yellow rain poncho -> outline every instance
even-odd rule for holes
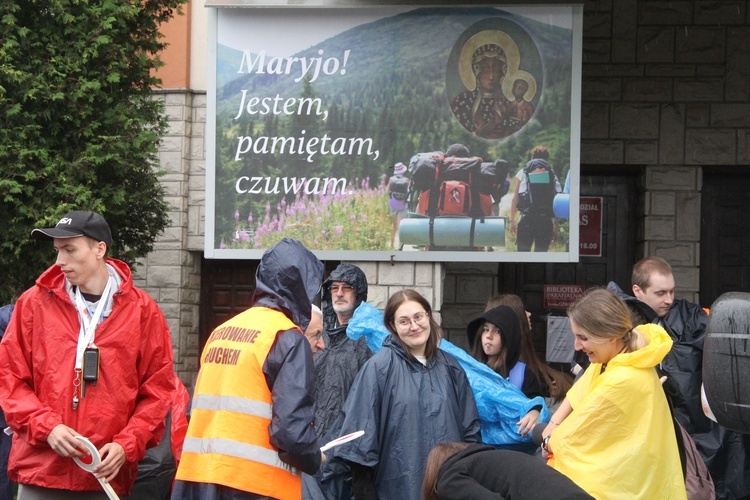
[[[647,346],[634,352],[619,354],[609,361],[603,374],[601,364],[592,363],[566,395],[573,409],[572,413],[552,431],[549,445],[554,455],[547,463],[564,474],[597,499],[604,500],[661,499],[686,499],[686,493],[676,438],[669,407],[660,382],[654,367],[667,355],[673,343],[664,328],[650,324],[637,327],[650,342]]]

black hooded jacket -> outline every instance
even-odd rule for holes
[[[451,456],[446,460],[440,469],[436,486],[436,492],[439,500],[516,500],[535,499],[540,500],[589,499],[593,498],[564,475],[536,458],[520,452],[496,449],[485,445],[474,444]]]
[[[269,427],[271,444],[279,449],[279,457],[285,462],[303,471],[313,473],[320,467],[319,446],[315,437],[308,429],[313,421],[314,387],[312,354],[307,339],[295,329],[278,333],[264,364],[263,371],[273,399],[274,417]],[[296,240],[284,238],[263,255],[256,273],[256,288],[253,298],[253,307],[265,307],[281,311],[304,331],[310,323],[312,302],[320,287],[324,269],[323,264]],[[305,383],[300,385],[300,377],[304,377]]]
[[[348,395],[351,386],[359,370],[373,354],[367,346],[365,336],[355,341],[347,337],[346,332],[347,325],[337,325],[337,316],[333,308],[331,291],[327,290],[334,281],[344,282],[352,286],[355,292],[355,309],[367,299],[368,286],[365,274],[359,267],[343,262],[331,274],[325,282],[323,288],[322,306],[324,326],[324,340],[326,348],[316,354],[315,365],[316,428],[319,437],[323,437],[333,424]]]
[[[510,371],[520,358],[521,350],[521,333],[518,319],[513,310],[508,306],[501,305],[485,312],[480,317],[473,320],[467,325],[467,333],[469,344],[472,348],[477,339],[481,343],[481,334],[479,330],[485,322],[493,323],[500,330],[501,344],[505,358],[504,357],[503,363],[506,369]],[[507,374],[500,374],[503,375],[507,377]]]
[[[475,342],[481,342],[481,334],[479,330],[485,322],[493,323],[500,330],[501,344],[504,354],[504,366],[509,372],[520,361],[522,342],[518,317],[510,307],[502,305],[487,311],[481,316],[471,321],[467,326],[467,335],[469,344],[472,350]],[[519,388],[527,397],[532,398],[539,396],[545,397],[549,396],[546,386],[528,365],[524,364],[524,375],[522,384]],[[510,373],[498,373],[507,379]]]

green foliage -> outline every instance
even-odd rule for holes
[[[125,3],[118,0],[87,0],[71,2],[64,0],[4,0],[0,5],[0,209],[0,218],[4,224],[0,247],[0,304],[7,303],[32,284],[41,271],[54,261],[52,246],[28,239],[33,227],[52,227],[68,210],[89,209],[102,213],[112,227],[114,244],[109,254],[131,262],[151,251],[155,237],[168,225],[168,207],[155,168],[158,164],[158,145],[168,126],[161,101],[153,98],[151,88],[161,83],[152,73],[161,64],[156,54],[165,47],[157,28],[172,17],[184,0],[145,0]]]

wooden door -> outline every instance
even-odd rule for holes
[[[221,324],[250,306],[255,287],[255,274],[259,260],[225,260],[203,259],[202,263],[201,314],[199,341],[201,350],[212,331]]]
[[[700,306],[708,307],[723,293],[732,291],[743,292],[750,292],[750,177],[746,174],[737,176],[735,167],[733,172],[704,170],[701,204]]]

